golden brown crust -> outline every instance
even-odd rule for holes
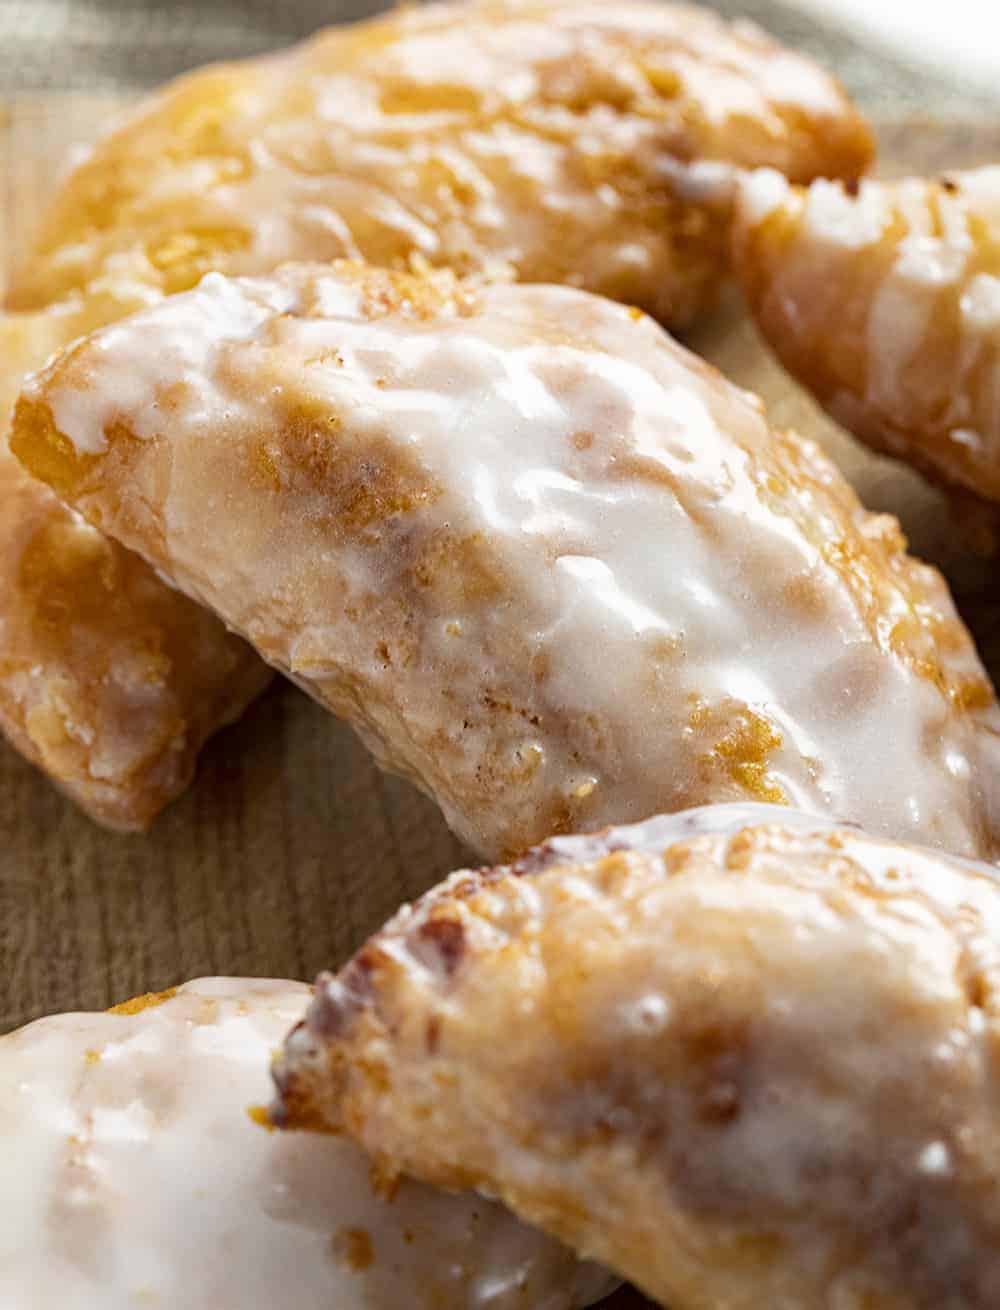
[[[816,1310],[832,1306],[988,1310],[1000,1290],[1000,1137],[995,1104],[1000,918],[996,871],[836,829],[779,807],[716,807],[586,839],[560,839],[511,867],[456,874],[377,933],[337,978],[322,977],[306,1021],[292,1032],[278,1066],[276,1120],[287,1126],[324,1124],[357,1137],[386,1173],[407,1172],[441,1186],[483,1188],[585,1254],[599,1258],[674,1310],[783,1304]]]
[[[171,1000],[177,995],[178,987],[173,987],[157,992],[145,993],[127,1000],[109,1008],[107,1014],[134,1015],[139,1014],[148,1009],[154,1008]]]
[[[762,178],[747,183],[734,236],[736,269],[758,328],[791,374],[811,390],[836,419],[874,448],[907,460],[929,476],[991,501],[1000,500],[1000,419],[996,399],[1000,382],[1000,169],[989,168],[938,180],[911,179],[894,183],[866,182],[854,195],[826,182],[793,189]]]
[[[408,7],[355,27],[331,29],[288,54],[198,71],[165,89],[101,142],[59,191],[32,256],[14,273],[8,305],[33,310],[111,280],[169,293],[190,287],[211,268],[233,273],[267,273],[283,260],[359,256],[377,264],[400,265],[412,255],[463,272],[508,268],[523,280],[569,282],[644,306],[671,323],[686,322],[712,295],[727,264],[728,190],[718,173],[689,171],[704,160],[746,167],[773,165],[801,182],[816,176],[857,177],[871,161],[872,136],[837,84],[814,65],[748,27],[736,28],[699,9],[629,0],[613,6],[591,0],[485,0],[481,3]]]
[[[116,830],[143,830],[191,781],[199,748],[212,733],[238,717],[268,682],[271,674],[250,649],[215,618],[161,581],[147,564],[64,507],[45,485],[29,476],[11,454],[4,438],[0,449],[0,727],[12,744],[96,820]],[[0,356],[6,373],[0,386],[0,426],[5,426],[21,374],[87,323],[73,315],[0,318]]]

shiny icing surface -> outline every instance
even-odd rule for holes
[[[644,306],[671,322],[687,321],[711,297],[727,266],[728,166],[770,165],[803,182],[817,175],[856,177],[872,158],[871,135],[832,77],[747,24],[730,25],[696,7],[629,0],[611,6],[598,0],[484,0],[480,3],[407,6],[367,23],[331,29],[289,53],[202,70],[164,89],[103,139],[60,189],[33,255],[14,273],[10,307],[35,309],[83,291],[171,292],[191,287],[204,272],[266,273],[285,260],[357,257],[388,266],[415,257],[458,270],[509,269],[525,280],[568,281]]]
[[[835,417],[875,447],[912,461],[935,477],[958,484],[986,498],[1000,501],[1000,167],[993,166],[931,180],[913,178],[891,183],[867,181],[852,195],[837,183],[818,181],[807,189],[792,186],[772,172],[762,171],[743,182],[736,237],[737,267],[759,326],[792,374],[811,388]]]
[[[991,1310],[1000,1294],[1000,1129],[997,1122],[998,982],[1000,975],[1000,883],[994,867],[876,838],[782,806],[718,805],[584,837],[558,838],[507,867],[455,873],[378,932],[337,977],[322,976],[305,1022],[292,1031],[277,1067],[276,1121],[344,1128],[390,1167],[431,1182],[479,1186],[587,1255],[613,1267],[672,1310],[777,1306],[808,1310],[923,1310],[943,1306]]]
[[[576,1263],[561,1247],[488,1201],[404,1183],[391,1202],[375,1197],[365,1156],[348,1140],[268,1133],[249,1117],[247,1108],[267,1098],[269,1054],[309,1000],[305,985],[259,980],[203,979],[166,994],[127,1004],[121,1013],[60,1015],[0,1038],[0,1190],[4,1219],[0,1234],[0,1303],[12,1310],[114,1310],[155,1305],[163,1310],[252,1310],[265,1305],[294,1310],[486,1310],[571,1310],[601,1296],[612,1284],[607,1275]]]
[[[212,275],[196,290],[94,336],[37,377],[21,399],[14,451],[97,523],[209,607],[362,734],[382,763],[413,778],[437,799],[454,829],[483,854],[515,853],[547,835],[712,801],[769,799],[864,823],[875,831],[986,856],[996,849],[987,809],[996,711],[992,693],[939,575],[907,558],[894,521],[868,516],[816,447],[770,430],[759,403],[672,342],[650,319],[580,292],[550,287],[470,286],[342,266],[334,272],[293,268],[271,280],[235,281]]]

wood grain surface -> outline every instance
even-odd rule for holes
[[[51,1011],[102,1008],[132,995],[206,973],[307,977],[339,962],[399,905],[469,858],[428,801],[401,781],[380,774],[351,733],[287,685],[279,685],[205,751],[195,787],[160,819],[148,837],[117,837],[95,828],[12,750],[0,744],[0,1031]],[[765,353],[736,303],[729,303],[689,341],[739,382],[764,394],[776,422],[814,434],[829,448],[871,507],[899,513],[916,551],[945,566],[995,676],[1000,678],[1000,588],[995,561],[973,558],[958,539],[943,496],[897,465],[869,455],[822,415]],[[71,148],[95,136],[123,102],[119,97],[55,96],[0,106],[0,255],[5,269],[17,258]],[[980,162],[1000,155],[1000,129],[911,122],[882,126],[884,172]],[[615,1310],[635,1310],[646,1302],[627,1291],[612,1300]]]

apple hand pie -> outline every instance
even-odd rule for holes
[[[570,288],[469,284],[442,273],[421,277],[347,264],[332,269],[291,266],[270,280],[219,276],[76,344],[33,379],[19,400],[12,442],[16,454],[92,522],[151,563],[359,732],[381,762],[432,794],[458,834],[485,855],[516,853],[548,835],[718,800],[773,800],[865,823],[877,831],[986,857],[997,853],[998,712],[991,688],[939,575],[908,557],[895,520],[870,516],[816,446],[769,428],[759,402],[680,347],[641,313]]]
[[[803,182],[821,173],[854,178],[873,152],[869,132],[832,78],[747,25],[730,26],[695,9],[630,1],[614,6],[571,0],[506,4],[439,5],[401,11],[361,25],[330,30],[293,52],[194,73],[153,98],[95,146],[59,190],[34,252],[14,274],[7,302],[14,309],[52,311],[10,318],[0,327],[1,387],[9,392],[59,344],[198,280],[207,269],[267,273],[285,259],[357,255],[388,264],[411,260],[579,282],[646,305],[675,322],[686,321],[711,296],[726,268],[731,166],[774,165]],[[265,678],[240,645],[127,556],[62,512],[0,453],[0,491],[7,575],[0,577],[0,725],[27,756],[44,767],[95,817],[118,827],[142,827],[187,782],[202,738],[241,710]]]
[[[932,477],[1000,502],[1000,167],[990,167],[933,180],[866,181],[855,192],[825,181],[804,190],[767,171],[743,183],[735,239],[737,270],[758,327],[789,372],[811,390],[836,419],[874,448],[910,461]]]
[[[54,1015],[0,1039],[0,1204],[0,1303],[12,1310],[117,1310],[153,1304],[167,1310],[246,1310],[266,1306],[292,1310],[572,1310],[596,1300],[614,1284],[607,1273],[575,1261],[569,1252],[495,1203],[404,1182],[391,1203],[374,1195],[364,1154],[346,1139],[313,1141],[265,1132],[247,1113],[267,1095],[269,1055],[309,999],[305,985],[262,980],[202,979],[173,991],[131,1001],[109,1013]]]
[[[773,166],[799,182],[818,176],[858,177],[873,156],[870,132],[832,77],[747,24],[730,25],[697,8],[637,0],[485,0],[481,3],[408,6],[366,23],[330,29],[289,53],[199,71],[154,96],[94,148],[57,194],[32,256],[13,275],[8,306],[35,310],[112,278],[161,293],[188,289],[207,271],[269,274],[281,261],[359,257],[383,266],[414,257],[461,272],[508,269],[524,280],[574,283],[638,305],[675,324],[686,322],[710,299],[727,268],[732,167]]]
[[[892,844],[776,806],[716,806],[586,838],[556,838],[510,867],[457,873],[388,923],[337,977],[322,976],[306,1018],[291,1034],[276,1068],[278,1124],[350,1132],[374,1157],[384,1180],[400,1171],[444,1187],[480,1188],[590,1258],[604,1262],[672,1310],[795,1308],[799,1310],[993,1310],[1000,1302],[1000,1146],[996,1086],[1000,1025],[993,987],[1000,976],[1000,887],[992,867]]]
[[[161,581],[144,561],[103,535],[61,504],[45,485],[29,476],[0,440],[0,727],[10,741],[97,821],[121,830],[143,829],[190,781],[201,744],[220,726],[235,719],[268,682],[271,673],[242,641],[227,632],[218,620]],[[87,314],[69,309],[60,313],[0,317],[0,428],[7,424],[22,375],[88,326]]]

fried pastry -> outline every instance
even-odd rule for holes
[[[349,1132],[374,1155],[383,1180],[399,1171],[447,1187],[480,1188],[584,1254],[617,1270],[672,1310],[755,1310],[764,1305],[813,1310],[992,1310],[1000,1301],[1000,1134],[996,1089],[1000,1025],[993,989],[1000,977],[1000,889],[995,868],[891,843],[779,807],[722,805],[587,837],[553,840],[510,867],[457,873],[389,923],[337,977],[321,977],[305,1021],[292,1031],[276,1069],[279,1098],[272,1115],[282,1124]]]
[[[343,264],[333,270],[291,266],[270,280],[206,278],[199,287],[82,341],[34,378],[19,401],[12,443],[17,455],[96,525],[145,558],[357,730],[382,765],[405,775],[438,800],[450,825],[479,852],[494,856],[522,850],[547,835],[714,801],[762,798],[863,821],[877,831],[988,857],[997,852],[998,707],[940,575],[908,557],[895,520],[869,516],[816,446],[769,428],[759,402],[680,347],[641,313],[570,288],[468,284],[444,274],[420,277]]]
[[[695,9],[633,1],[617,6],[563,0],[428,6],[329,31],[290,53],[197,72],[157,95],[96,146],[59,189],[34,252],[12,276],[8,306],[27,311],[0,326],[6,390],[77,333],[196,282],[207,269],[268,273],[284,259],[360,255],[379,263],[426,262],[578,282],[645,305],[675,322],[687,321],[712,294],[726,266],[731,166],[774,165],[800,181],[822,173],[855,178],[872,155],[869,132],[835,83],[811,63],[744,25],[730,26]],[[263,673],[237,644],[122,553],[59,511],[0,454],[0,494],[10,566],[0,584],[0,614],[5,620],[0,720],[11,739],[97,818],[119,827],[142,827],[188,780],[200,741],[220,722],[236,716],[262,683]],[[29,548],[33,557],[27,589],[18,563]]]
[[[209,735],[238,716],[268,682],[271,673],[242,641],[227,632],[217,619],[158,579],[146,563],[97,531],[22,469],[0,438],[0,728],[28,760],[44,769],[71,798],[99,822],[121,830],[143,829],[190,781],[199,749]],[[88,325],[86,313],[67,309],[63,313],[0,317],[0,424],[7,425],[21,376]]]
[[[404,7],[367,23],[331,29],[291,52],[196,72],[156,95],[102,141],[61,187],[33,253],[14,274],[8,299],[11,308],[38,309],[111,278],[159,293],[188,289],[207,271],[269,273],[282,261],[359,257],[383,266],[415,257],[460,271],[507,268],[523,280],[572,282],[646,308],[674,324],[688,321],[712,295],[727,265],[730,167],[773,166],[802,182],[817,176],[858,177],[873,155],[870,132],[832,77],[747,24],[730,25],[697,8],[632,0],[610,5],[600,0],[484,0],[480,3]]]
[[[308,1001],[309,989],[298,983],[205,978],[169,992],[132,1001],[110,1013],[53,1016],[0,1039],[0,1182],[4,1219],[0,1235],[0,1302],[14,1310],[117,1310],[153,1304],[168,1310],[252,1310],[263,1305],[292,1310],[493,1310],[573,1310],[598,1298],[614,1284],[605,1272],[577,1263],[568,1252],[494,1203],[405,1182],[391,1203],[375,1196],[363,1152],[347,1140],[314,1142],[266,1132],[247,1113],[267,1094],[269,1053]]]
[[[762,172],[744,182],[735,234],[736,266],[756,323],[789,372],[811,390],[836,419],[874,448],[911,461],[929,475],[992,501],[1000,501],[1000,167],[990,167],[933,180],[866,181],[854,192],[832,182],[818,182],[808,189],[790,186],[774,172]]]

